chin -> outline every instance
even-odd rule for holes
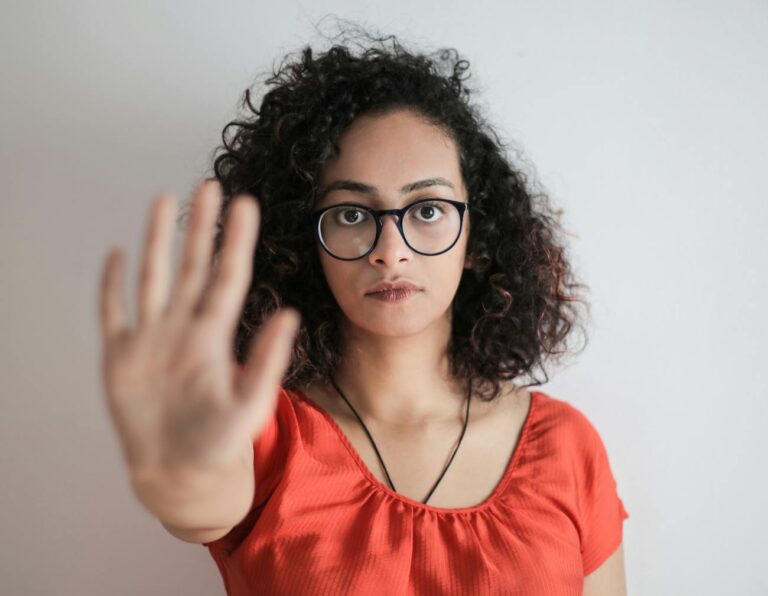
[[[388,312],[380,308],[375,310],[367,309],[355,312],[352,316],[346,315],[349,324],[368,334],[389,337],[405,337],[419,334],[434,324],[442,317],[437,313],[428,313],[421,309],[401,310],[393,309]]]
[[[354,326],[367,333],[380,336],[395,337],[401,337],[414,335],[423,331],[425,327],[424,322],[412,321],[405,317],[390,316],[388,317],[368,317],[361,320],[351,320]]]
[[[398,326],[384,325],[375,327],[368,324],[362,328],[369,334],[385,337],[409,337],[417,334],[424,330],[423,326],[416,327],[414,326],[406,326],[402,325]]]

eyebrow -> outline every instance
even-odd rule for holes
[[[376,187],[360,182],[347,179],[338,179],[321,188],[318,194],[317,202],[321,201],[331,192],[337,190],[345,190],[369,196],[378,199],[380,195]],[[425,188],[435,186],[445,186],[455,191],[453,184],[447,180],[441,177],[434,177],[409,183],[400,188],[400,194],[402,195]]]

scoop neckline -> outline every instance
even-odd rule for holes
[[[344,432],[333,417],[318,404],[313,401],[302,391],[298,389],[288,389],[311,407],[320,413],[337,435],[366,479],[373,488],[411,507],[434,513],[445,514],[468,514],[488,508],[493,504],[508,485],[515,470],[522,451],[527,441],[539,396],[537,391],[531,390],[528,408],[518,441],[507,463],[502,477],[488,497],[482,502],[472,506],[456,508],[447,508],[430,505],[423,503],[394,491],[375,477]]]

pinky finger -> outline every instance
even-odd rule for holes
[[[126,314],[122,299],[125,258],[120,248],[113,248],[109,253],[102,272],[100,299],[100,313],[103,339],[106,343],[125,330],[126,324]]]

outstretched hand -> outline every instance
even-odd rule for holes
[[[175,197],[161,194],[153,203],[146,228],[137,298],[138,310],[135,327],[129,327],[122,297],[125,260],[122,250],[114,247],[104,263],[100,291],[103,381],[110,414],[117,431],[130,472],[134,477],[177,472],[219,471],[234,466],[273,413],[282,379],[287,369],[300,317],[296,310],[286,306],[271,316],[254,338],[248,361],[241,372],[232,355],[232,340],[251,280],[252,264],[260,218],[259,203],[249,195],[235,197],[226,221],[224,244],[214,271],[210,272],[215,226],[221,206],[221,191],[217,181],[207,180],[198,185],[193,198],[190,226],[186,236],[180,269],[171,286],[171,253],[176,207]]]

